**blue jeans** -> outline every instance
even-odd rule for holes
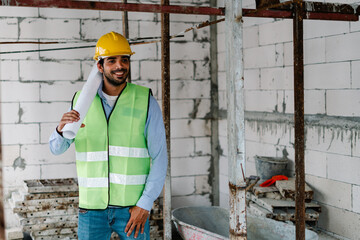
[[[85,210],[81,209],[79,210],[78,233],[78,240],[109,240],[113,231],[119,235],[120,239],[135,239],[134,236],[136,228],[133,230],[132,234],[128,237],[126,236],[125,229],[127,223],[130,218],[129,207],[122,208],[108,208],[104,210]],[[150,240],[150,233],[149,220],[148,218],[145,225],[145,229],[143,234],[141,234],[141,229],[138,235],[137,240]]]

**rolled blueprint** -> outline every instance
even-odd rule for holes
[[[102,74],[98,71],[97,64],[95,64],[92,69],[90,73],[86,82],[83,87],[79,97],[73,109],[80,113],[80,120],[77,122],[69,123],[65,125],[62,131],[65,138],[70,139],[74,139],[80,127],[83,122],[86,115],[93,100],[102,81]]]

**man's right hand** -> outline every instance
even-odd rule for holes
[[[58,132],[62,132],[63,127],[67,124],[70,123],[76,122],[80,120],[80,115],[76,110],[72,110],[68,112],[63,114],[62,119],[61,119],[59,124],[57,128]],[[83,125],[82,123],[81,127],[85,127],[84,123]]]

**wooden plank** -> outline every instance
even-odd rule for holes
[[[26,219],[22,219],[20,220],[20,224],[23,226],[39,224],[39,225],[44,224],[49,224],[59,222],[73,221],[77,221],[78,219],[78,218],[77,214],[70,215],[70,214],[68,215],[54,216],[52,215],[51,217],[45,216],[47,217],[34,217]]]
[[[26,213],[26,217],[28,218],[35,217],[39,217],[52,216],[50,217],[64,215],[77,214],[77,209],[73,208],[70,209],[64,210],[55,210],[43,211],[28,213]]]
[[[250,214],[252,214],[258,216],[269,218],[273,219],[273,214],[269,211],[261,207],[255,203],[251,201],[249,203],[249,207],[248,209]]]
[[[67,234],[72,234],[77,233],[77,227],[73,228],[68,228],[56,229],[52,229],[41,231],[33,231],[32,234],[34,236],[48,236],[52,235],[57,236]],[[53,238],[56,239],[57,237]]]
[[[78,227],[78,222],[76,221],[67,221],[65,222],[61,222],[49,223],[37,225],[31,225],[23,226],[23,230],[27,231],[25,232],[36,231],[42,231],[51,229],[68,228],[74,228]]]
[[[79,195],[78,191],[73,191],[75,192],[60,192],[48,193],[44,193],[28,194],[24,196],[24,199],[27,200],[46,199],[55,198],[75,197],[78,197]]]
[[[274,212],[270,212],[270,211],[260,206],[255,203],[250,201],[249,206],[250,213],[252,213],[255,215],[264,217],[269,218],[280,221],[295,221],[295,210],[294,208],[288,209],[275,209]],[[314,210],[312,209],[306,209],[305,218],[306,222],[318,221],[319,216],[320,214]]]
[[[76,180],[72,178],[67,178],[69,179],[50,179],[46,180],[42,179],[38,180],[27,180],[25,181],[26,185],[25,187],[28,193],[34,193],[65,192],[71,192],[78,191],[78,188]]]
[[[278,181],[276,181],[275,185],[278,189],[281,194],[284,198],[290,198],[294,200],[295,200],[295,192],[296,194],[295,187],[295,178],[289,178],[288,180]],[[312,200],[314,192],[313,191],[305,182],[305,199],[308,200]]]
[[[16,202],[15,204],[15,208],[19,208],[29,206],[49,205],[55,206],[58,205],[70,205],[76,203],[80,202],[79,201],[78,197],[71,197],[67,198],[63,198],[45,199],[27,200],[28,201]]]
[[[60,239],[73,240],[77,240],[78,238],[77,239],[77,234],[75,233],[70,234],[55,235],[49,236],[37,236],[32,239],[37,240],[49,240]]]
[[[272,192],[279,192],[279,190],[274,186],[266,187],[254,186],[253,189],[253,193],[257,196],[261,196],[259,197],[265,196],[265,193]]]
[[[36,205],[29,205],[18,207],[13,208],[13,212],[16,213],[28,213],[35,212],[51,210],[50,211],[56,210],[60,210],[73,209],[78,207],[78,201],[76,201],[76,202],[71,199],[70,200],[66,199],[62,200],[64,201],[58,202],[54,202],[48,201],[50,202],[44,202],[40,204]]]
[[[295,208],[295,202],[293,201],[284,200],[280,200],[264,198],[260,198],[252,194],[248,194],[248,198],[260,206],[270,211],[270,212],[274,212],[274,209],[279,209]],[[305,208],[310,208],[318,212],[321,212],[321,206],[312,202],[311,202],[305,204]]]

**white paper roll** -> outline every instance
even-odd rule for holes
[[[102,74],[98,71],[97,64],[95,64],[92,69],[86,82],[83,87],[79,97],[74,108],[73,109],[80,113],[80,120],[77,122],[69,123],[65,125],[62,131],[65,138],[70,139],[74,139],[80,127],[83,122],[86,115],[93,100],[102,81]]]

